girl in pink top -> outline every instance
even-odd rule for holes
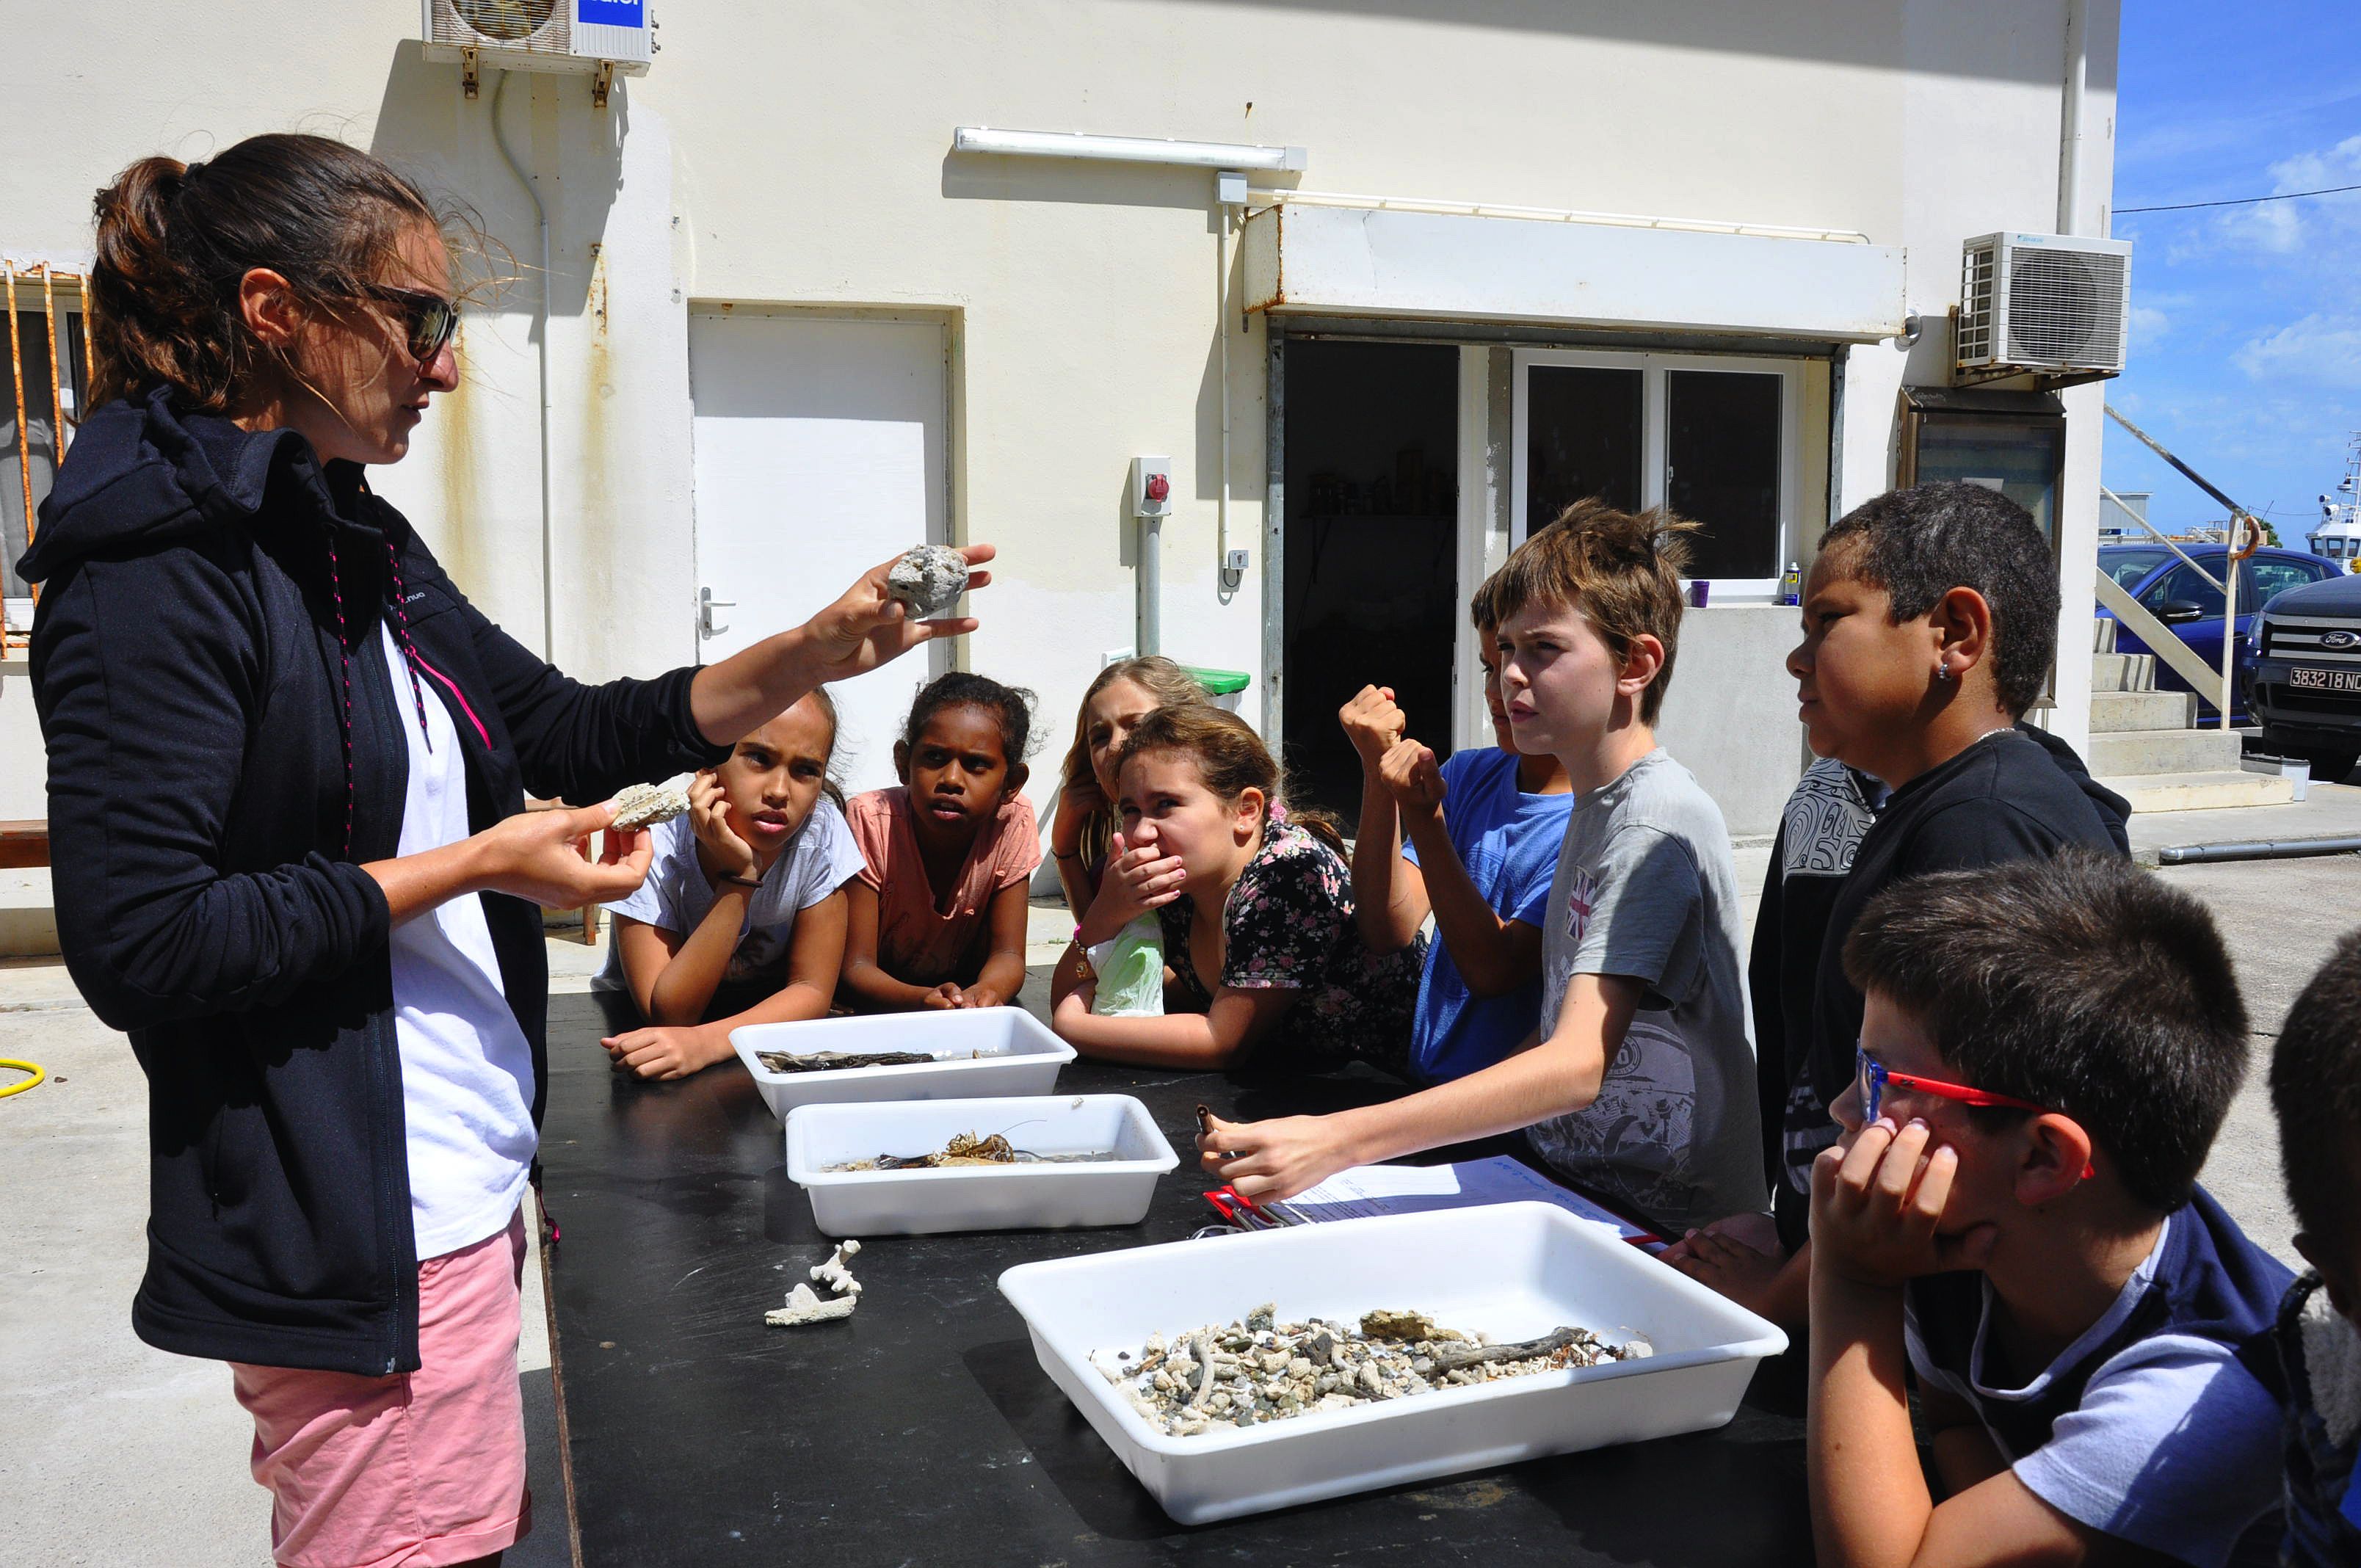
[[[1041,858],[1034,813],[1020,793],[1029,773],[1023,760],[1029,738],[1032,694],[970,673],[953,672],[930,682],[918,695],[894,753],[901,785],[855,796],[845,815],[865,867],[847,887],[849,921],[840,1001],[860,1012],[992,1006],[1013,1002],[1023,984],[1028,883]]]

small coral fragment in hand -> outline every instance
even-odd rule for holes
[[[925,620],[948,616],[968,586],[970,566],[962,552],[948,546],[923,543],[907,551],[889,569],[886,585],[889,596],[910,606],[913,619]]]

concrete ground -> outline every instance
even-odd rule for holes
[[[30,1058],[50,1069],[50,1082],[0,1101],[0,1568],[169,1563],[179,1568],[262,1568],[270,1561],[267,1498],[246,1472],[251,1431],[220,1365],[153,1352],[131,1336],[127,1310],[143,1263],[146,1086],[121,1038],[90,1015],[54,961],[0,963],[0,1057]],[[2361,921],[2361,859],[2345,857],[2169,868],[2158,873],[2209,903],[2235,954],[2255,1029],[2255,1066],[2205,1170],[2205,1182],[2257,1240],[2294,1264],[2263,1073],[2284,1013],[2345,924]],[[516,1568],[554,1568],[569,1563],[538,1258],[528,1258],[520,1365],[539,1527],[506,1561]],[[549,943],[554,992],[584,991],[606,949],[555,938]],[[1061,908],[1034,910],[1033,961],[1053,960],[1072,926]],[[1741,847],[1739,872],[1750,908],[1767,866],[1766,847]]]
[[[132,1335],[128,1310],[145,1263],[147,1088],[124,1038],[91,1015],[55,961],[13,960],[0,965],[0,1057],[37,1060],[51,1076],[36,1089],[0,1100],[0,1568],[173,1564],[175,1568],[269,1568],[269,1502],[247,1470],[253,1425],[235,1401],[225,1365],[157,1352]],[[570,1563],[545,1315],[537,1253],[526,1260],[519,1376],[525,1410],[536,1530],[505,1558],[510,1568],[562,1568]],[[553,944],[554,969],[579,959]]]

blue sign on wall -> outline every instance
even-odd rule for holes
[[[646,0],[576,0],[576,21],[580,24],[613,26],[638,28],[645,26]]]

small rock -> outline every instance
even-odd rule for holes
[[[1365,1314],[1361,1321],[1361,1330],[1371,1340],[1413,1343],[1433,1339],[1436,1329],[1431,1317],[1421,1312],[1376,1310]]]
[[[922,544],[906,551],[888,571],[886,585],[889,596],[910,606],[914,619],[926,620],[948,616],[967,587],[971,568],[961,551],[943,545]]]

